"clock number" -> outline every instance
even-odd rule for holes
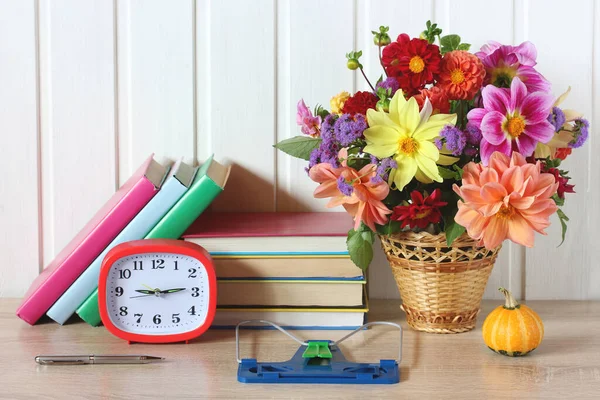
[[[191,288],[192,292],[191,296],[194,297],[199,297],[199,288],[197,287],[193,287]]]
[[[173,314],[172,317],[172,322],[175,323],[179,323],[181,320],[179,316],[180,315],[178,312],[177,314]]]
[[[131,271],[128,269],[121,269],[123,270],[119,270],[119,279],[129,279],[131,276]]]
[[[134,314],[134,318],[138,317],[137,318],[136,323],[138,323],[138,325],[141,321],[141,317],[142,319],[143,314],[139,313],[141,314]]]
[[[198,271],[194,268],[191,268],[187,271],[190,273],[188,277],[189,278],[195,278],[197,277],[196,272]]]
[[[164,264],[164,260],[162,259],[158,259],[156,260],[152,260],[152,269],[163,269],[165,268]]]
[[[158,324],[157,325],[161,323],[161,316],[162,315],[158,314],[154,316],[153,320],[154,324]]]
[[[134,270],[143,270],[142,261],[140,260],[138,260],[133,262],[134,268]]]
[[[196,315],[196,313],[195,306],[192,306],[187,312],[191,315],[194,316],[192,315]]]
[[[119,297],[123,295],[124,291],[122,287],[116,287],[115,290],[116,296]]]
[[[174,262],[174,270],[178,270],[178,262],[176,259]]]
[[[121,308],[120,306],[120,314],[121,316],[125,316],[128,315],[127,308],[126,306],[122,306]]]

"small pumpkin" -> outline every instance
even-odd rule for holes
[[[482,330],[484,342],[492,350],[500,354],[508,356],[524,356],[537,348],[543,339],[544,333],[544,327],[541,319],[536,312],[527,306],[517,302],[509,291],[503,288],[498,289],[505,295],[505,305],[499,306],[490,313],[486,318],[483,324]]]

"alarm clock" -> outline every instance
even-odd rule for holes
[[[205,332],[213,321],[216,308],[216,276],[211,258],[207,251],[198,245],[180,240],[162,239],[147,239],[127,242],[117,245],[106,254],[101,267],[98,292],[100,316],[105,327],[114,335],[130,342],[157,343],[187,342]]]

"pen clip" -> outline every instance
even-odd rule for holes
[[[58,359],[60,358],[52,359],[44,358],[40,357],[36,357],[35,360],[38,364],[43,365],[82,365],[86,364],[86,360],[77,358],[67,359]]]

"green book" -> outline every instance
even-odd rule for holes
[[[178,239],[223,190],[229,175],[230,167],[224,166],[213,160],[212,155],[198,171],[191,186],[180,199],[145,237],[145,239],[161,238],[168,239]],[[96,289],[79,307],[76,311],[80,318],[92,326],[98,326],[101,322],[98,306],[98,290]]]

